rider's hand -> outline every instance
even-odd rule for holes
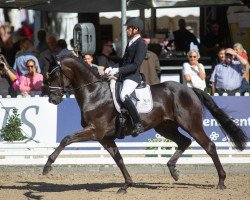
[[[111,73],[110,71],[110,75],[112,75],[112,76],[118,73],[119,72],[119,68],[112,68]]]
[[[106,74],[110,74],[111,70],[112,72],[112,67],[109,67],[105,69],[104,73]]]

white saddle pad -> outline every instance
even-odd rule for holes
[[[153,108],[153,103],[152,96],[151,92],[150,87],[148,84],[146,87],[141,89],[137,89],[135,90],[136,96],[139,100],[139,101],[133,99],[133,101],[137,109],[138,113],[149,113]],[[116,98],[115,89],[115,85],[116,81],[112,79],[110,82],[110,86],[114,103],[115,106],[118,112],[121,113],[120,105],[118,103]]]

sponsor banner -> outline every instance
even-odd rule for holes
[[[0,105],[0,127],[6,124],[8,117],[8,113],[12,114],[12,109],[16,107],[23,123],[22,126],[23,131],[30,139],[24,141],[27,142],[32,142],[31,138],[41,143],[52,143],[56,142],[56,135],[57,129],[56,131],[57,117],[57,106],[50,104],[47,97],[33,97],[31,98],[27,97],[25,98],[4,98],[0,99],[1,104]]]
[[[65,98],[63,102],[57,106],[49,103],[47,97],[35,97],[31,98],[28,97],[24,98],[4,98],[0,99],[0,128],[7,123],[8,113],[11,113],[13,108],[16,107],[21,117],[23,123],[22,128],[29,137],[41,143],[50,143],[59,142],[66,136],[78,131],[82,130],[81,123],[81,114],[75,99],[73,98]],[[226,97],[212,97],[217,103],[219,107],[227,111],[228,114],[234,119],[235,123],[244,129],[248,136],[248,141],[250,141],[250,97],[233,97],[230,96]],[[206,133],[211,140],[217,142],[223,142],[227,140],[220,128],[220,126],[206,109],[203,115],[203,126]],[[152,129],[151,129],[135,138],[129,136],[122,140],[115,140],[119,142],[146,142],[150,139],[161,138],[161,136]],[[191,137],[181,129],[180,132],[189,137]],[[32,142],[29,139],[28,142]]]
[[[229,96],[225,97],[223,96],[213,97],[213,98],[220,108],[226,111],[234,120],[236,124],[243,128],[243,129],[247,134],[250,142],[250,97],[240,96],[241,97],[233,96]],[[68,98],[63,101],[58,107],[58,121],[57,128],[58,126],[57,138],[57,142],[60,142],[63,137],[74,132],[82,129],[80,122],[81,118],[80,117],[80,112],[77,104],[74,98],[70,99]],[[211,115],[208,110],[205,109],[205,111],[203,114],[203,127],[206,133],[211,140],[217,142],[223,142],[227,141],[227,139],[220,128],[218,123],[216,121]],[[141,134],[135,138],[129,136],[122,140],[115,140],[121,142],[147,142],[149,139],[162,138],[153,128]],[[191,138],[186,132],[181,129],[180,130],[181,133]]]

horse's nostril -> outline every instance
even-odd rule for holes
[[[51,99],[50,97],[49,102],[49,103],[56,104],[58,102],[54,99]]]

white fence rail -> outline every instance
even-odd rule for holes
[[[177,146],[175,143],[154,142],[127,142],[121,143],[121,142],[117,144],[123,157],[125,164],[166,164],[170,156],[174,153]],[[46,163],[48,157],[59,144],[41,144],[1,144],[0,149],[0,165],[42,165]],[[105,149],[97,142],[90,142],[86,143],[75,143],[70,145],[63,151],[61,153],[54,164],[115,164],[113,160]],[[250,141],[247,145],[247,147],[243,152],[235,150],[230,143],[222,142],[218,142],[216,145],[219,156],[222,163],[250,163]],[[193,142],[190,149],[186,150],[183,156],[179,159],[178,164],[208,164],[213,163],[211,159],[206,153],[196,142]]]

